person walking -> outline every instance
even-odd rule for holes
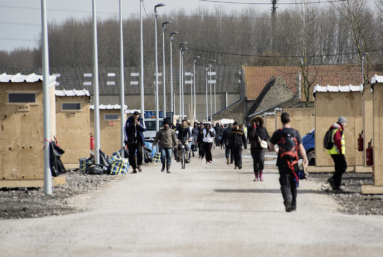
[[[336,123],[333,124],[330,129],[332,130],[331,139],[334,145],[332,149],[328,150],[328,154],[332,157],[333,161],[334,161],[335,171],[332,177],[327,180],[331,187],[335,190],[342,190],[341,185],[342,180],[342,176],[345,172],[347,168],[347,164],[345,156],[345,144],[344,131],[347,124],[347,119],[341,116]]]
[[[251,153],[253,160],[253,165],[255,178],[254,181],[258,181],[258,175],[260,181],[263,181],[264,159],[266,148],[261,147],[261,141],[268,141],[270,137],[264,125],[264,119],[259,116],[252,118],[250,127],[248,130],[248,135],[251,145]]]
[[[162,167],[161,172],[165,172],[165,165],[166,167],[167,173],[170,173],[171,160],[172,154],[172,150],[176,144],[177,142],[176,136],[174,131],[170,128],[169,124],[169,120],[165,117],[163,124],[163,129],[160,129],[157,133],[155,139],[153,143],[153,150],[159,141],[159,143],[161,154],[161,159]]]
[[[206,128],[203,131],[203,141],[205,153],[206,161],[206,163],[212,163],[212,152],[211,152],[214,141],[215,135],[216,137],[214,128],[213,127],[212,129],[210,124],[206,124]]]
[[[221,143],[224,144],[225,144],[225,156],[227,161],[227,165],[232,164],[233,164],[234,157],[233,156],[233,151],[231,151],[231,147],[229,146],[230,140],[230,136],[232,129],[232,124],[229,124],[229,125],[223,132]]]
[[[234,159],[235,165],[235,169],[240,168],[238,169],[242,169],[242,145],[246,150],[247,148],[247,144],[245,135],[243,131],[238,126],[238,122],[235,121],[233,124],[233,129],[231,130],[230,137],[230,141],[229,145],[231,149]]]
[[[192,132],[192,155],[194,158],[194,152],[197,151],[196,148],[197,150],[197,146],[196,142],[197,144],[198,135],[200,124],[199,125],[196,121],[194,124],[194,126]]]
[[[290,126],[290,117],[288,113],[282,113],[281,117],[281,121],[284,127],[274,132],[270,140],[270,151],[276,151],[278,154],[277,161],[280,177],[279,179],[286,212],[296,211],[297,205],[297,187],[296,183],[300,181],[297,175],[299,157],[298,156],[298,150],[304,160],[304,166],[307,168],[308,162],[305,150],[302,144],[302,140],[299,132]],[[279,145],[279,150],[274,146]]]
[[[219,147],[220,145],[220,143],[218,139],[219,139],[222,134],[223,131],[219,123],[217,122],[215,127],[214,128],[216,134],[215,143],[216,141],[216,146]]]
[[[198,147],[199,153],[199,158],[201,158],[201,160],[204,158],[205,154],[203,140],[203,135],[204,125],[201,121],[200,127],[198,133],[197,139],[197,143],[196,143]]]
[[[132,116],[127,119],[124,130],[125,134],[125,143],[128,147],[129,153],[129,162],[133,169],[133,173],[137,173],[137,170],[142,173],[142,169],[141,167],[143,159],[143,146],[145,145],[145,141],[144,132],[146,131],[146,127],[144,121],[140,116],[139,112],[135,111]],[[137,164],[135,157],[137,151]]]
[[[181,156],[182,143],[185,147],[186,152],[189,152],[189,157],[187,160],[186,158],[186,163],[188,163],[190,162],[190,154],[189,149],[190,151],[189,142],[191,143],[191,139],[192,135],[191,136],[191,131],[188,125],[187,120],[183,120],[181,125],[177,128],[176,133],[177,135],[178,133],[178,140],[180,141],[178,147],[177,156],[178,162]]]

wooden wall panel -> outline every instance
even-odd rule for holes
[[[299,131],[302,137],[311,131],[315,126],[315,109],[313,108],[283,108],[283,112],[285,112],[289,113],[291,122],[290,123],[291,127]]]
[[[60,146],[64,149],[65,153],[61,158],[64,164],[78,164],[78,159],[90,156],[90,96],[56,96],[56,108],[57,130],[57,135]],[[62,111],[62,103],[81,103],[82,107],[81,111]]]
[[[44,179],[43,164],[44,155],[43,148],[43,105],[42,82],[34,83],[0,83],[0,179]],[[36,98],[37,104],[30,104],[30,110],[27,112],[21,112],[17,111],[17,105],[7,105],[7,90],[14,91],[36,91]],[[51,133],[55,133],[55,129],[54,118],[51,121]],[[51,112],[55,113],[55,106],[50,106]]]
[[[120,110],[100,110],[100,130],[101,150],[110,156],[114,152],[115,152],[121,148],[120,143],[121,130],[120,127],[120,120],[114,121],[114,125],[109,125],[109,121],[104,121],[104,114],[116,114],[120,115]],[[92,108],[90,111],[90,115],[91,121],[90,119],[91,132],[94,136],[94,111]],[[128,117],[125,113],[125,122]]]
[[[366,84],[365,86],[364,84],[364,92],[362,97],[363,103],[363,126],[364,136],[363,134],[364,140],[364,141],[363,164],[366,165],[366,150],[368,146],[368,142],[373,138],[373,95],[371,91],[371,86],[370,84]]]
[[[316,166],[334,166],[331,156],[327,155],[327,150],[323,148],[323,137],[332,124],[336,122],[340,116],[344,116],[348,120],[346,129],[344,133],[346,146],[346,158],[348,166],[363,165],[363,152],[358,152],[357,147],[357,140],[359,133],[363,130],[362,113],[362,92],[317,92],[315,102],[315,127],[316,131],[315,136],[315,140]]]
[[[281,129],[282,127],[281,117],[282,111],[275,111],[276,115],[275,113],[275,130]]]
[[[379,83],[374,85],[373,102],[373,125],[374,127],[373,132],[374,162],[374,169],[375,185],[382,186],[383,184],[383,100],[382,102],[383,96],[383,84]]]

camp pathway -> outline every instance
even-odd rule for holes
[[[262,182],[253,182],[252,163],[249,150],[244,151],[244,169],[235,171],[233,165],[226,165],[222,150],[216,148],[213,152],[213,164],[207,164],[196,157],[182,171],[180,163],[173,163],[171,174],[160,173],[160,164],[150,164],[142,173],[120,176],[103,188],[94,193],[77,197],[72,200],[80,206],[85,204],[90,208],[84,212],[63,216],[18,220],[0,220],[0,256],[173,256],[382,256],[383,220],[381,216],[354,216],[337,213],[337,204],[329,197],[320,193],[319,185],[312,182],[301,181],[298,196],[298,212],[285,213],[279,186],[277,170],[274,165],[268,165]]]

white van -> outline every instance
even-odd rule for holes
[[[146,142],[153,142],[155,138],[157,132],[156,131],[156,118],[145,118],[144,121],[146,126],[146,130],[144,133]],[[159,118],[159,128],[161,129],[163,126],[163,118]]]

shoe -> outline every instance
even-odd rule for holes
[[[142,172],[142,170],[141,166],[138,166],[138,171],[141,172]]]
[[[292,208],[291,203],[292,205],[291,201],[284,201],[285,208],[286,212],[291,212],[292,210]]]
[[[185,160],[186,163],[190,163],[190,160],[188,159]]]
[[[263,181],[263,171],[259,171],[259,177],[260,181]]]
[[[174,159],[177,161],[175,162],[180,162],[179,158]]]
[[[333,189],[337,188],[335,185],[334,179],[332,177],[327,180],[327,181]]]
[[[254,172],[255,176],[255,177],[254,181],[258,181],[258,172]]]
[[[132,173],[137,173],[137,170],[135,168]]]
[[[171,173],[170,170],[171,165],[167,166],[167,173]]]
[[[209,161],[209,163],[212,163],[212,161]]]
[[[165,163],[162,163],[162,167],[161,172],[164,172],[165,170]]]
[[[227,158],[227,165],[231,164],[230,163],[230,160],[231,159]]]
[[[333,188],[333,191],[341,192],[345,191],[344,187],[340,186],[341,187],[337,187]]]
[[[296,206],[291,206],[291,212],[292,212],[297,210]]]
[[[192,154],[193,158],[194,156],[194,151]]]
[[[240,165],[237,167],[240,169],[242,169],[242,166]]]
[[[207,164],[210,162],[206,161],[206,165]]]
[[[235,166],[234,170],[235,168],[235,171],[238,167],[239,166]]]
[[[233,162],[230,162],[230,165],[233,165]]]

